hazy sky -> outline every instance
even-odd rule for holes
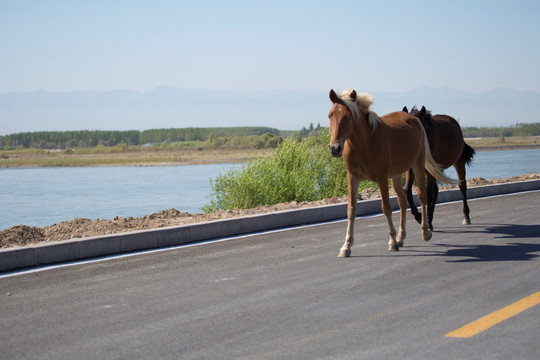
[[[0,0],[0,92],[45,90],[54,91],[131,89],[145,92],[163,84],[177,87],[237,90],[318,90],[353,88],[363,91],[407,91],[420,86],[448,87],[471,92],[481,92],[499,87],[540,92],[540,1],[477,1],[473,0],[457,1],[296,1],[292,0],[250,1],[172,1],[154,0],[150,1],[74,0],[62,1]]]

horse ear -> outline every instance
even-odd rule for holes
[[[408,109],[407,106],[404,106],[402,110],[403,112],[408,113]]]
[[[331,89],[329,95],[330,99],[332,102],[333,103],[337,103],[338,101],[339,100],[337,95],[333,89]]]
[[[354,103],[355,101],[356,103],[357,95],[357,94],[355,90],[351,90],[353,91],[350,93],[350,97]]]
[[[420,113],[420,116],[423,117],[425,116],[427,111],[425,107],[426,106],[422,106]]]

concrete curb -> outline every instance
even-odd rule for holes
[[[345,219],[347,204],[334,204],[317,207],[282,211],[272,213],[172,227],[84,238],[30,246],[11,248],[0,250],[0,272],[43,265],[65,262],[144,250],[161,248],[208,240],[269,230],[336,220]],[[540,190],[540,179],[522,182],[491,185],[468,188],[468,199],[535,190]],[[357,216],[381,213],[380,199],[360,201],[357,207]],[[457,190],[439,191],[438,203],[461,201],[461,192]],[[391,200],[394,210],[398,209],[397,201],[394,196]]]

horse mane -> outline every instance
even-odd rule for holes
[[[410,114],[420,119],[420,120],[426,129],[431,127],[433,125],[432,112],[428,110],[423,107],[423,110],[425,110],[425,114],[422,114],[422,111],[417,109],[416,105],[411,109]]]
[[[420,119],[424,119],[428,121],[431,121],[432,119],[432,115],[431,111],[426,109],[425,115],[421,117],[421,113],[419,109],[418,111],[416,104],[411,110],[409,113],[414,116],[419,118]]]
[[[375,112],[370,111],[370,106],[373,104],[374,100],[373,96],[367,93],[363,93],[357,94],[355,102],[350,96],[353,90],[349,89],[344,91],[338,96],[342,100],[357,119],[360,119],[360,114],[363,113],[367,115],[369,123],[372,129],[372,132],[374,132],[378,124],[383,121],[379,117]]]

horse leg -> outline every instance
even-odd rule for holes
[[[438,199],[438,185],[436,179],[432,175],[428,173],[427,176],[427,219],[428,225],[430,230],[433,231],[433,227],[432,223],[434,214],[435,207]]]
[[[427,224],[426,219],[426,206],[427,200],[426,187],[426,183],[424,171],[424,164],[417,164],[413,169],[417,182],[418,187],[417,194],[420,203],[421,213],[421,220],[422,236],[425,241],[429,241],[432,237],[432,233]]]
[[[399,246],[396,240],[396,231],[392,221],[392,210],[389,199],[389,191],[387,178],[383,180],[378,182],[379,187],[380,187],[382,210],[387,219],[389,231],[389,237],[390,235],[388,251],[399,251]]]
[[[400,209],[400,225],[397,238],[397,243],[400,248],[404,245],[404,241],[406,237],[406,226],[407,204],[407,200],[405,192],[402,183],[401,176],[397,176],[399,177],[392,178],[392,182],[394,190],[396,191],[398,202]]]
[[[347,178],[348,182],[348,196],[347,219],[348,219],[347,230],[345,241],[339,252],[338,257],[349,257],[351,254],[351,248],[354,242],[354,223],[356,216],[358,189],[360,180],[354,177],[348,172]]]
[[[406,173],[406,179],[405,188],[404,188],[411,211],[411,212],[415,219],[420,225],[421,222],[421,217],[420,213],[419,213],[413,198],[412,189],[413,183],[415,178],[414,173],[410,168]]]
[[[460,158],[454,165],[459,181],[459,187],[462,195],[463,203],[463,210],[464,218],[462,222],[463,225],[470,225],[471,221],[469,215],[470,211],[467,202],[467,186],[466,177],[465,162]]]

